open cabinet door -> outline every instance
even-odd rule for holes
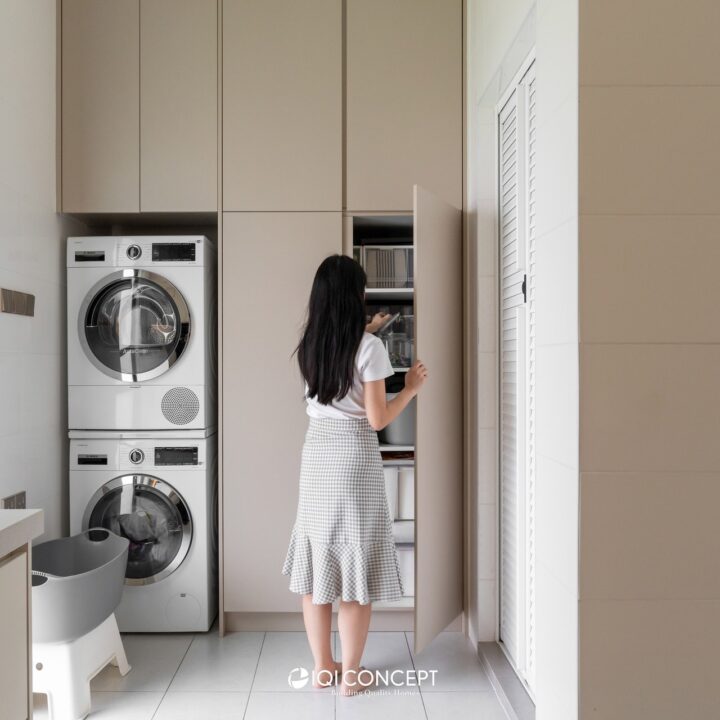
[[[414,272],[417,357],[428,366],[429,377],[417,398],[417,419],[415,489],[415,617],[414,650],[419,653],[462,612],[463,523],[462,502],[463,449],[462,440],[462,229],[461,212],[418,185],[414,189]]]

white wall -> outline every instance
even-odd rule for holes
[[[469,628],[472,640],[494,640],[497,632],[497,391],[497,286],[495,158],[495,105],[531,49],[535,48],[537,87],[537,410],[536,487],[537,521],[536,699],[538,720],[576,718],[578,712],[577,649],[578,627],[578,324],[577,320],[578,200],[578,0],[467,0],[467,164],[468,258],[476,290],[477,313],[472,319],[476,387],[471,387],[477,404],[469,425],[478,440],[476,454],[471,456],[469,498],[477,521],[470,524],[471,543],[477,548],[470,558]]]
[[[45,510],[45,539],[59,536],[67,527],[67,456],[65,339],[65,273],[64,236],[84,229],[55,215],[56,114],[56,0],[4,0],[0,5],[0,208],[0,286],[36,294],[34,318],[0,314],[0,497],[26,489],[28,506]]]

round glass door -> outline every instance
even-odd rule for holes
[[[79,332],[81,343],[88,357],[99,370],[112,377],[130,382],[154,378],[167,371],[182,355],[190,336],[190,318],[187,303],[174,285],[156,273],[130,269],[117,272],[103,279],[88,293],[79,315]]]
[[[189,509],[183,499],[171,485],[155,477],[147,475],[128,475],[115,478],[101,487],[92,498],[86,510],[83,520],[83,530],[90,528],[105,528],[129,540],[128,560],[126,574],[126,584],[142,585],[156,582],[171,574],[183,561],[189,550],[192,537],[192,521]]]

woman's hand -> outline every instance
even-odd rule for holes
[[[366,325],[365,331],[371,334],[373,334],[379,330],[383,325],[388,317],[389,317],[389,313],[380,312],[375,314],[372,319],[371,322]]]
[[[406,374],[405,381],[405,388],[416,395],[424,383],[428,376],[428,372],[423,363],[418,360],[413,365]]]

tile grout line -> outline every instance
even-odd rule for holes
[[[168,692],[171,685],[174,680],[192,645],[197,637],[197,634],[194,634],[192,639],[188,645],[169,682],[152,716],[151,715],[151,720],[155,720],[158,712]]]
[[[255,669],[253,675],[248,693],[247,701],[245,707],[243,714],[243,720],[245,719],[250,702],[254,684],[256,677],[262,652],[267,634],[267,632],[263,630],[263,635]]]
[[[403,634],[405,638],[413,669],[417,674],[417,668],[415,664],[414,656],[411,648],[407,633],[407,631],[404,631]],[[429,720],[429,716],[427,711],[421,686],[418,685],[418,690],[421,700],[423,710],[426,720]]]

